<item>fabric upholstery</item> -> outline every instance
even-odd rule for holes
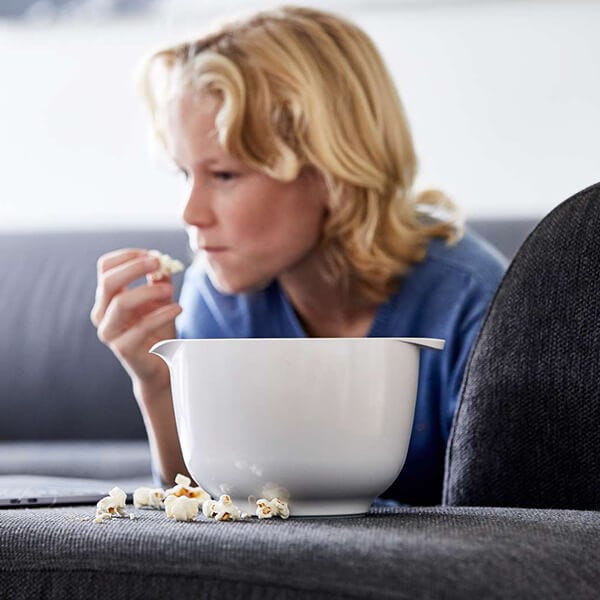
[[[447,452],[444,502],[450,505],[535,507],[599,510],[600,504],[600,326],[600,183],[575,195],[556,208],[539,224],[520,249],[496,294],[471,356]]]
[[[100,343],[89,317],[94,300],[96,281],[96,262],[99,256],[114,249],[128,247],[155,248],[179,258],[187,257],[187,240],[183,231],[76,231],[70,232],[9,233],[0,235],[0,339],[4,348],[0,365],[0,403],[2,411],[0,422],[0,439],[125,439],[146,437],[142,420],[132,393],[130,380],[110,350]],[[174,276],[174,284],[180,286],[181,277]]]
[[[60,441],[22,442],[16,441],[0,443],[0,475],[18,474],[107,479],[142,477],[152,480],[149,444],[143,440],[95,440],[79,441],[67,440]]]
[[[94,506],[45,509],[11,509],[0,511],[0,598],[82,599],[101,596],[121,600],[174,597],[185,598],[321,599],[356,598],[456,599],[473,598],[547,599],[566,598],[591,599],[600,597],[600,514],[587,512],[469,508],[375,508],[365,517],[333,519],[298,519],[223,523],[199,518],[190,524],[167,520],[163,511],[138,511],[139,520],[116,519],[100,524],[93,523]]]
[[[200,518],[191,524],[168,521],[163,512],[135,511],[140,517],[94,524],[94,506],[0,510],[0,599],[85,599],[93,597],[123,600],[175,597],[216,599],[235,598],[270,600],[366,598],[446,599],[479,598],[541,599],[576,598],[584,600],[600,597],[600,513],[587,511],[456,507],[373,507],[367,517],[335,519],[299,519],[221,523]],[[0,234],[0,338],[10,351],[3,354],[0,370],[0,471],[117,479],[148,473],[148,449],[145,441],[118,442],[146,437],[127,377],[113,355],[97,339],[88,317],[95,283],[95,261],[101,253],[124,246],[154,247],[184,259],[186,240],[181,232],[146,232]],[[497,245],[510,259],[529,226],[513,227],[508,246]],[[29,439],[48,440],[42,443],[14,442]]]
[[[535,227],[539,221],[538,219],[492,218],[494,219],[475,219],[468,221],[468,225],[484,238],[489,241],[502,253],[510,260],[512,260],[523,242]]]

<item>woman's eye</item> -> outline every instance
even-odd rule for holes
[[[226,171],[220,171],[216,172],[213,172],[213,176],[220,180],[225,181],[229,181],[235,178],[236,174],[232,172]]]

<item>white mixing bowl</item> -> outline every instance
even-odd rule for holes
[[[288,502],[291,516],[323,516],[364,514],[374,499],[396,479],[404,463],[410,439],[417,391],[420,347],[443,349],[445,341],[426,338],[283,338],[279,339],[203,339],[165,340],[154,345],[150,351],[162,357],[169,365],[176,422],[185,464],[195,481],[216,498],[227,492],[242,511],[255,514],[256,499],[278,497]]]

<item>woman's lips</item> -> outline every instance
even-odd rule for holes
[[[217,253],[225,251],[227,249],[226,247],[210,246],[204,246],[206,247],[202,247],[202,250],[208,253]]]

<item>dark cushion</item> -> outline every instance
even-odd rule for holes
[[[577,194],[553,210],[537,227],[522,246],[498,289],[476,343],[468,366],[447,452],[444,502],[451,505],[600,509],[600,329],[600,183]]]
[[[116,519],[100,524],[93,523],[94,506],[73,508],[35,509],[11,509],[0,511],[0,594],[12,600],[39,598],[63,600],[108,597],[119,600],[163,598],[326,599],[357,598],[455,599],[474,598],[558,598],[597,599],[600,595],[600,514],[591,512],[460,508],[374,508],[367,517],[328,519],[298,519],[225,523],[199,519],[188,524],[167,520],[163,512],[139,511],[139,520]]]
[[[7,233],[0,234],[0,271],[2,278],[0,289],[0,336],[3,350],[0,366],[0,400],[2,415],[0,422],[0,439],[124,439],[145,437],[143,422],[132,393],[130,379],[110,350],[99,342],[89,316],[94,300],[96,281],[96,260],[104,253],[122,247],[155,248],[184,260],[188,254],[185,232],[175,231],[122,231]],[[177,297],[181,275],[173,277]]]

